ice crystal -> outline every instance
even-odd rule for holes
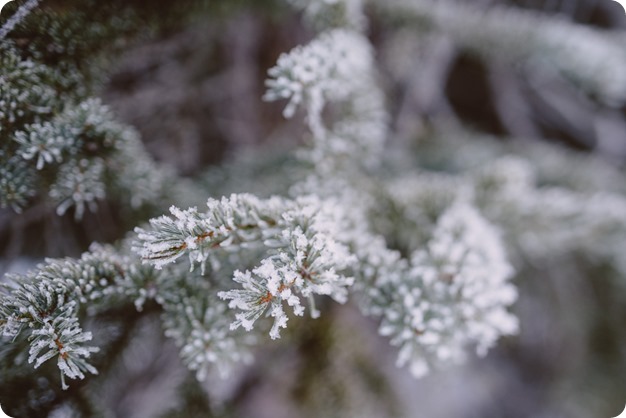
[[[43,318],[43,325],[39,328],[32,331],[28,363],[34,363],[35,368],[53,357],[57,357],[57,365],[61,373],[61,379],[63,390],[68,388],[65,382],[65,377],[72,379],[84,379],[86,372],[97,374],[97,370],[85,360],[100,350],[96,347],[86,346],[82,344],[93,339],[91,333],[82,331],[76,318],[67,318],[61,315],[53,319]],[[71,304],[66,305],[71,309]]]
[[[105,167],[103,161],[99,159],[95,159],[90,161],[84,159],[74,163],[68,163],[62,166],[60,170],[56,181],[49,193],[50,197],[58,202],[57,210],[57,214],[62,215],[71,207],[75,207],[75,211],[74,215],[76,219],[81,219],[86,208],[95,211],[97,207],[96,201],[104,198],[106,194],[103,179],[103,175]]]
[[[235,329],[241,326],[249,331],[253,328],[254,322],[267,311],[274,321],[270,334],[272,339],[280,338],[280,328],[285,328],[288,320],[284,307],[285,302],[291,308],[296,316],[304,313],[301,297],[307,298],[312,302],[313,295],[329,295],[338,302],[345,303],[347,296],[347,287],[353,284],[353,278],[347,277],[340,273],[356,260],[350,253],[346,247],[313,228],[307,230],[307,235],[299,226],[292,230],[286,228],[281,235],[285,243],[284,250],[262,261],[260,266],[251,271],[235,272],[234,281],[242,285],[242,289],[232,290],[218,294],[221,298],[230,300],[229,307],[243,311],[237,314],[231,328]],[[311,314],[315,318],[318,314],[312,303]]]
[[[67,144],[66,138],[57,130],[55,126],[48,122],[46,122],[34,129],[30,126],[26,132],[22,131],[17,132],[14,138],[21,146],[21,156],[27,160],[36,159],[36,166],[37,170],[41,170],[45,164],[50,164],[54,162],[59,163],[62,161],[62,153],[63,149]]]
[[[309,113],[310,123],[314,123],[320,117],[320,113],[326,101],[337,101],[345,99],[358,87],[362,77],[369,74],[372,62],[372,52],[369,44],[362,35],[355,32],[343,29],[336,29],[323,34],[305,46],[297,47],[289,53],[280,56],[275,67],[271,68],[268,72],[271,77],[267,82],[268,90],[264,97],[267,100],[290,99],[284,111],[285,117],[292,117],[298,105],[304,103]]]
[[[6,132],[7,128],[15,124],[34,122],[42,116],[49,115],[57,101],[54,89],[45,81],[48,76],[49,69],[30,60],[23,60],[10,43],[1,43],[0,48],[0,65],[2,69],[0,76],[0,133]]]
[[[475,345],[477,353],[484,355],[500,336],[517,333],[517,319],[506,310],[515,300],[517,295],[515,287],[508,282],[513,271],[506,259],[498,233],[470,206],[460,203],[454,205],[441,216],[426,248],[413,254],[407,280],[399,286],[384,314],[380,333],[391,337],[391,343],[400,347],[398,365],[409,364],[412,373],[417,376],[427,373],[432,367],[444,362],[464,360],[467,345]]]
[[[331,237],[336,231],[331,217],[327,216],[321,208],[321,201],[312,197],[303,197],[295,201],[277,198],[263,200],[243,194],[208,202],[209,211],[201,214],[195,207],[184,211],[174,207],[170,209],[173,217],[162,217],[151,220],[151,230],[137,229],[138,239],[135,249],[146,262],[161,268],[188,252],[191,263],[205,263],[211,252],[248,248],[252,245],[265,246],[270,255],[251,271],[236,271],[233,280],[243,288],[218,293],[221,298],[230,300],[229,307],[244,311],[237,314],[232,330],[241,326],[248,330],[252,329],[254,322],[266,312],[275,319],[270,335],[278,339],[280,328],[286,327],[287,317],[283,308],[283,302],[292,307],[295,315],[302,315],[304,308],[299,297],[307,298],[312,304],[314,295],[327,295],[340,302],[346,302],[347,288],[354,280],[342,274],[355,260],[346,246]],[[316,310],[312,307],[312,314],[316,316]]]

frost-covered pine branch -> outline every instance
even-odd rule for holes
[[[237,364],[252,361],[256,348],[270,337],[291,344],[305,322],[329,315],[331,302],[357,304],[362,314],[376,320],[378,332],[398,349],[397,363],[418,377],[476,354],[483,356],[502,338],[516,334],[521,327],[511,310],[518,296],[514,278],[529,263],[565,254],[584,255],[589,262],[608,262],[621,275],[626,274],[623,257],[626,217],[622,172],[596,169],[601,163],[540,146],[518,147],[475,141],[466,146],[440,138],[393,156],[386,152],[386,142],[393,134],[377,67],[377,55],[365,31],[367,24],[360,0],[292,0],[321,30],[307,43],[279,56],[276,65],[269,69],[265,101],[286,101],[283,116],[293,118],[301,107],[308,130],[298,159],[275,160],[258,170],[240,171],[237,161],[207,182],[198,181],[189,187],[208,201],[206,207],[191,207],[179,200],[166,214],[149,220],[115,246],[94,245],[78,259],[48,260],[29,273],[12,276],[0,295],[0,337],[9,349],[0,352],[0,360],[14,363],[18,373],[43,373],[44,366],[55,361],[65,390],[66,378],[82,380],[107,371],[107,360],[137,335],[124,317],[159,319],[165,334],[178,348],[181,361],[202,382],[217,372],[226,376]],[[77,219],[112,195],[134,210],[148,204],[161,211],[164,197],[181,197],[188,184],[149,158],[135,130],[118,122],[110,110],[87,89],[59,99],[56,88],[89,79],[89,72],[68,78],[35,59],[34,46],[21,51],[17,42],[2,42],[0,94],[0,204],[20,211],[39,199],[53,202],[58,216],[72,209]],[[590,37],[578,26],[550,20],[497,8],[484,12],[463,4],[463,18],[449,12],[457,3],[416,1],[378,4],[392,15],[411,21],[418,17],[451,34],[457,44],[480,54],[498,54],[512,62],[533,61],[542,51],[555,49],[555,68],[611,105],[622,100],[620,72],[606,83],[593,66],[576,62],[578,52],[603,44],[599,57],[615,51],[610,36],[592,35],[589,44],[561,37],[566,29],[575,27],[573,39]],[[107,327],[114,310],[124,318]],[[252,181],[235,178],[242,173],[253,173]],[[439,133],[448,139],[467,131]],[[260,182],[278,182],[261,191]],[[254,190],[237,191],[241,184]],[[482,42],[488,34],[494,45]]]
[[[112,15],[111,20],[87,25],[89,19],[83,11],[73,11],[62,17],[49,10],[36,9],[4,39],[0,38],[0,63],[2,70],[0,81],[0,208],[10,208],[18,212],[39,204],[52,203],[60,216],[72,208],[76,219],[81,219],[86,210],[95,211],[98,205],[106,199],[119,201],[132,212],[147,207],[167,196],[179,197],[178,189],[191,189],[185,181],[178,178],[166,167],[156,164],[144,149],[136,130],[117,121],[112,111],[97,98],[93,97],[101,82],[95,68],[99,61],[98,55],[107,51],[107,43],[115,43],[117,38],[129,33],[128,22]],[[55,48],[49,46],[40,37],[24,43],[36,30],[30,26],[35,17]],[[23,5],[15,15],[23,15],[22,11],[38,3],[30,1]],[[77,60],[82,56],[89,56],[90,59]],[[87,32],[81,25],[90,27]],[[108,6],[97,6],[105,10]]]
[[[326,30],[309,43],[280,56],[276,66],[269,70],[268,90],[263,98],[270,100],[289,99],[284,111],[284,117],[292,117],[300,104],[305,108],[307,122],[312,134],[312,144],[307,156],[314,164],[318,173],[337,171],[337,165],[346,164],[376,165],[376,157],[381,152],[385,138],[387,120],[382,93],[377,85],[373,62],[374,58],[372,47],[362,33],[343,28]],[[331,103],[340,110],[335,120],[324,120],[322,111]]]
[[[15,165],[8,164],[5,168],[8,178],[19,177],[18,171],[24,170],[29,174],[22,174],[38,180],[31,190],[24,190],[22,197],[9,191],[17,189],[17,185],[7,182],[3,205],[12,205],[21,209],[18,203],[37,193],[43,188],[49,188],[48,197],[55,203],[59,216],[73,206],[75,218],[80,219],[86,209],[96,210],[97,201],[105,198],[108,193],[127,193],[132,196],[132,206],[137,207],[146,202],[151,202],[162,193],[167,173],[160,171],[145,153],[137,150],[138,137],[135,131],[115,121],[108,108],[96,99],[89,99],[75,106],[68,107],[52,120],[32,123],[8,135],[13,142],[6,144],[13,154],[11,158]],[[142,182],[142,177],[150,178],[147,182]],[[112,170],[116,170],[116,176],[111,175]]]
[[[204,267],[209,260],[214,274],[219,274],[219,264],[213,253],[232,253],[258,246],[266,247],[267,255],[254,270],[234,271],[233,281],[242,287],[218,293],[220,298],[229,300],[229,307],[243,311],[237,315],[230,329],[242,327],[249,331],[263,314],[269,313],[275,320],[269,335],[278,339],[280,328],[286,327],[287,317],[284,311],[285,304],[291,307],[296,315],[303,315],[302,297],[309,301],[312,316],[318,316],[314,301],[314,295],[328,295],[340,302],[346,302],[346,287],[352,284],[353,279],[342,274],[353,261],[345,246],[333,239],[334,230],[332,224],[324,215],[317,199],[304,197],[295,201],[273,198],[263,201],[251,195],[233,195],[220,201],[209,200],[207,213],[200,213],[194,208],[184,211],[174,208],[170,209],[175,218],[167,217],[156,218],[151,221],[152,230],[137,229],[139,242],[135,249],[145,262],[154,264],[158,269],[188,252],[192,267],[197,262]]]
[[[64,377],[84,379],[86,373],[96,374],[96,370],[88,361],[92,354],[100,350],[96,347],[88,345],[92,338],[92,333],[82,329],[79,320],[80,311],[92,309],[105,299],[117,293],[116,287],[124,280],[124,270],[127,262],[104,247],[94,246],[89,253],[85,253],[80,260],[50,260],[25,276],[14,276],[10,278],[12,282],[3,286],[3,292],[0,296],[0,330],[3,337],[15,340],[21,333],[26,335],[30,344],[28,362],[37,368],[50,359],[55,359],[61,375],[62,387],[67,388]]]
[[[38,4],[40,0],[29,0],[21,6],[11,17],[9,20],[4,23],[0,29],[0,41],[4,39],[10,31],[14,29],[16,25],[24,19]]]
[[[508,278],[507,264],[501,254],[472,237],[490,228],[466,203],[463,210],[450,206],[450,215],[442,215],[442,227],[433,229],[430,250],[405,259],[396,251],[387,247],[384,237],[377,233],[369,218],[376,205],[376,199],[366,196],[379,186],[376,180],[355,181],[354,175],[365,176],[379,161],[386,132],[386,116],[373,65],[373,53],[368,40],[354,29],[330,29],[306,45],[280,57],[277,67],[271,69],[266,100],[289,99],[285,115],[292,116],[297,105],[304,105],[313,142],[308,153],[314,175],[293,189],[294,198],[280,197],[261,199],[249,194],[240,194],[219,200],[209,199],[207,211],[170,209],[172,215],[151,219],[149,228],[138,228],[134,247],[143,262],[161,269],[175,268],[164,275],[156,275],[149,292],[143,283],[127,279],[115,284],[117,293],[134,296],[134,303],[139,310],[149,297],[162,306],[166,331],[181,348],[181,357],[203,379],[209,366],[247,357],[234,349],[242,337],[234,337],[240,328],[250,332],[263,317],[271,318],[270,338],[278,338],[288,322],[287,307],[296,316],[303,315],[305,300],[314,319],[321,314],[316,307],[315,297],[328,296],[344,304],[353,284],[364,312],[383,319],[382,333],[389,336],[390,317],[399,320],[396,335],[414,335],[414,339],[403,337],[393,338],[392,343],[403,345],[400,363],[405,362],[407,344],[421,344],[410,324],[414,325],[413,311],[394,316],[391,312],[396,297],[420,280],[435,290],[423,293],[424,301],[435,312],[440,312],[448,328],[437,331],[462,335],[451,343],[455,357],[460,357],[461,347],[468,343],[477,344],[482,352],[500,335],[514,332],[514,326],[486,323],[487,331],[461,331],[466,324],[454,320],[453,301],[446,294],[457,292],[462,284],[468,299],[476,295],[461,277],[453,283],[445,281],[435,285],[430,278],[415,279],[432,262],[438,270],[448,248],[436,249],[446,233],[461,234],[466,227],[471,232],[462,253],[474,254],[483,261],[493,259],[493,270],[483,270],[484,291],[494,287],[493,292]],[[96,130],[94,145],[99,152],[115,147],[106,134],[117,126],[95,116],[97,111],[80,112],[81,108],[50,122],[26,127],[30,135],[18,134],[18,153],[26,160],[34,160],[38,169],[63,162],[76,146],[85,147],[78,133],[86,126]],[[421,374],[430,360],[427,355],[414,354],[411,363],[416,374]],[[194,284],[199,278],[193,267],[201,264],[200,274],[210,274],[210,285]],[[496,303],[499,315],[515,299],[510,296]],[[251,256],[257,258],[256,267],[239,269],[237,259],[243,264]],[[444,221],[458,212],[465,214],[451,227]],[[458,253],[448,269],[472,269],[459,264]],[[235,312],[227,330],[222,316],[229,316],[226,307]],[[185,290],[199,287],[208,293],[204,296]],[[98,171],[84,171],[84,175],[98,179]],[[187,279],[178,266],[192,269]],[[334,114],[327,118],[322,111],[331,107]],[[62,196],[62,189],[53,187],[53,196]],[[75,203],[80,208],[91,200],[87,198]],[[73,165],[65,163],[59,169],[68,171]],[[498,248],[497,237],[488,244]],[[346,187],[357,187],[354,192],[346,193]],[[83,109],[99,105],[88,102]],[[178,260],[186,253],[188,262]],[[90,186],[89,191],[105,189]],[[455,272],[445,270],[446,278]]]
[[[416,376],[423,376],[433,367],[443,363],[460,361],[465,358],[467,345],[475,346],[478,354],[485,355],[500,336],[516,334],[518,328],[517,319],[506,310],[517,299],[517,291],[509,281],[513,270],[506,258],[498,232],[473,208],[464,203],[456,203],[442,214],[425,249],[417,250],[412,254],[409,266],[394,291],[387,294],[383,305],[378,308],[384,313],[380,331],[382,335],[391,336],[391,344],[400,346],[398,365],[409,364],[411,372]]]
[[[386,231],[401,237],[402,248],[414,249],[425,240],[418,235],[400,236],[400,230],[418,228],[423,231],[430,231],[434,226],[435,214],[453,201],[455,195],[464,195],[471,199],[487,218],[502,228],[510,251],[524,258],[544,261],[570,253],[578,253],[596,263],[605,262],[623,272],[622,242],[625,237],[626,204],[623,195],[623,173],[602,162],[596,157],[539,144],[526,143],[522,148],[518,143],[506,144],[495,142],[494,138],[456,131],[438,133],[420,148],[421,155],[433,162],[444,156],[437,164],[448,171],[407,173],[394,179],[390,184],[388,197],[402,214],[404,220],[398,227],[399,231]],[[459,144],[453,137],[472,136],[472,140]],[[445,150],[449,147],[459,151],[464,157],[454,156]]]
[[[600,101],[612,106],[619,106],[626,98],[626,54],[622,46],[623,42],[622,35],[616,31],[599,31],[556,17],[548,17],[540,13],[503,5],[484,6],[477,4],[452,0],[396,0],[389,2],[374,2],[383,11],[399,21],[409,21],[415,28],[428,27],[445,34],[458,46],[476,54],[514,65],[517,71],[524,71],[531,74],[554,71]]]

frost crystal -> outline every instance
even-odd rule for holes
[[[222,299],[228,299],[230,308],[241,310],[231,328],[236,330],[239,326],[251,331],[255,322],[266,312],[275,319],[270,335],[278,339],[280,328],[286,327],[287,317],[283,308],[283,302],[292,307],[296,316],[304,313],[300,297],[309,299],[312,307],[312,315],[316,315],[313,303],[314,295],[327,295],[342,303],[347,299],[347,287],[353,283],[353,279],[342,274],[356,261],[346,246],[332,238],[337,231],[331,216],[322,210],[322,203],[314,197],[302,197],[295,201],[277,198],[262,200],[250,195],[241,194],[219,200],[208,200],[208,213],[199,213],[195,207],[184,211],[174,207],[170,211],[174,217],[162,217],[151,220],[152,230],[137,229],[139,241],[135,244],[135,251],[139,253],[145,262],[161,268],[188,252],[191,263],[205,263],[212,252],[258,247],[265,247],[270,255],[251,271],[235,271],[233,280],[243,288],[218,293]]]
[[[345,29],[335,29],[324,32],[308,44],[294,49],[290,53],[281,55],[276,66],[269,70],[270,79],[266,82],[268,89],[264,100],[289,99],[284,112],[285,117],[292,117],[298,105],[303,104],[306,111],[308,125],[313,135],[312,148],[304,155],[314,163],[316,172],[322,175],[333,175],[344,165],[374,166],[378,164],[387,131],[387,116],[384,106],[384,99],[375,79],[373,51],[367,39],[360,33]],[[322,113],[327,103],[333,103],[341,117],[323,117]]]
[[[26,123],[35,121],[40,117],[51,113],[56,100],[54,89],[44,81],[47,75],[47,68],[30,60],[22,60],[17,51],[8,44],[0,44],[0,65],[2,69],[0,76],[0,133],[6,132],[7,127],[19,122]]]
[[[95,159],[92,161],[82,160],[76,163],[68,163],[62,166],[59,172],[58,179],[50,191],[49,196],[59,202],[57,208],[57,214],[62,215],[71,207],[75,206],[75,219],[81,219],[87,206],[92,211],[96,209],[96,201],[105,197],[105,188],[102,177],[105,168],[103,160]]]
[[[91,356],[91,354],[99,351],[97,347],[84,346],[83,343],[90,341],[92,337],[91,333],[82,331],[76,318],[66,318],[60,316],[51,320],[44,319],[44,324],[41,328],[33,330],[31,334],[31,345],[28,362],[33,363],[35,368],[53,357],[57,357],[57,364],[60,371],[63,390],[68,388],[64,379],[65,375],[71,379],[83,379],[85,371],[97,375],[96,369],[84,360]]]
[[[46,165],[55,162],[59,163],[63,160],[61,156],[63,149],[66,145],[66,140],[55,128],[51,123],[46,122],[35,129],[27,129],[28,132],[17,132],[14,138],[22,147],[21,155],[24,159],[28,160],[36,158],[37,162],[36,166],[39,171]]]
[[[344,246],[312,227],[305,232],[298,226],[292,230],[287,229],[281,234],[286,248],[262,262],[260,266],[251,271],[235,272],[234,281],[241,284],[243,288],[219,293],[221,298],[230,300],[228,307],[244,311],[237,314],[231,328],[235,329],[241,326],[248,331],[252,329],[255,321],[267,311],[275,320],[269,335],[274,339],[280,338],[280,328],[285,328],[288,319],[284,309],[284,302],[293,309],[294,314],[301,315],[305,312],[300,297],[312,299],[314,295],[328,295],[342,304],[347,300],[347,287],[353,284],[353,278],[337,273],[346,269],[355,259]],[[312,316],[317,316],[317,312],[312,304]]]
[[[513,272],[504,255],[502,244],[496,231],[470,205],[457,203],[442,215],[426,248],[413,253],[406,283],[401,284],[392,298],[391,305],[384,313],[380,333],[391,337],[391,343],[400,347],[398,365],[409,364],[413,374],[420,376],[428,372],[430,368],[444,362],[464,360],[466,346],[475,345],[478,354],[484,355],[500,336],[517,333],[517,319],[505,310],[517,299],[516,288],[508,282]]]
[[[372,66],[372,52],[371,47],[364,37],[358,33],[343,29],[336,29],[323,34],[305,46],[297,47],[289,53],[280,55],[276,66],[270,69],[268,73],[272,77],[267,82],[268,90],[263,99],[271,101],[282,99],[290,99],[284,111],[285,117],[292,117],[298,105],[304,103],[309,115],[309,124],[315,125],[320,123],[321,113],[326,101],[343,101],[356,90],[362,88],[363,77],[369,77]]]
[[[266,100],[285,100],[284,117],[292,117],[301,106],[311,135],[295,185],[290,177],[278,188],[283,195],[266,198],[244,193],[208,200],[206,208],[170,206],[169,214],[152,219],[117,249],[95,245],[78,260],[48,260],[0,292],[0,336],[28,343],[28,362],[37,368],[54,358],[66,389],[65,378],[78,379],[97,371],[88,361],[99,349],[89,345],[93,337],[82,319],[106,316],[112,307],[160,314],[165,332],[179,348],[182,361],[202,381],[215,369],[224,375],[235,362],[249,359],[248,347],[267,330],[271,339],[278,339],[293,316],[320,316],[314,302],[324,296],[344,304],[352,294],[364,313],[381,319],[379,331],[399,347],[398,363],[419,376],[444,363],[462,361],[469,346],[482,356],[499,337],[517,332],[517,320],[507,310],[516,299],[516,289],[508,282],[513,271],[506,258],[499,234],[479,213],[508,227],[506,232],[519,233],[519,225],[506,217],[512,214],[536,227],[520,235],[520,247],[557,247],[569,239],[618,260],[621,241],[611,233],[625,223],[625,200],[606,194],[589,199],[557,189],[535,187],[535,174],[530,165],[510,157],[471,171],[468,176],[406,174],[399,180],[388,179],[395,169],[383,159],[384,141],[389,135],[385,98],[377,79],[373,47],[361,30],[366,25],[361,0],[288,0],[301,8],[323,31],[309,43],[280,56],[268,73]],[[100,199],[122,196],[132,209],[154,205],[185,190],[187,183],[164,171],[147,154],[136,131],[116,122],[109,109],[96,99],[85,99],[88,86],[66,102],[55,93],[84,79],[74,73],[67,78],[22,56],[9,40],[0,44],[0,133],[8,145],[0,150],[0,205],[21,209],[34,202],[46,203],[38,194],[43,189],[61,216],[71,208],[78,219]],[[495,30],[504,25],[491,19],[488,26],[476,28],[445,10],[445,6],[413,8],[440,26],[454,26],[453,36],[468,35],[467,48],[474,47],[481,30]],[[618,100],[623,91],[600,84],[592,65],[573,75],[604,96]],[[547,46],[567,44],[556,32],[541,31]],[[547,226],[564,221],[580,226],[557,234]],[[600,247],[588,243],[595,232],[615,239]],[[565,67],[579,67],[572,52],[564,52]],[[58,43],[60,57],[79,45]],[[616,71],[608,83],[622,84],[623,74]],[[228,178],[222,188],[231,191],[234,181]],[[383,168],[381,178],[372,175],[377,168]],[[593,41],[576,50],[590,49]],[[606,56],[611,47],[596,56]]]
[[[276,231],[275,226],[281,219],[282,210],[286,208],[280,199],[261,200],[252,195],[244,194],[238,195],[232,194],[229,199],[225,197],[220,200],[211,199],[206,203],[209,209],[208,213],[199,213],[196,207],[184,210],[174,207],[169,208],[173,217],[164,216],[150,220],[151,230],[137,228],[138,240],[135,250],[145,262],[153,264],[158,268],[173,262],[187,251],[192,262],[204,265],[208,258],[210,249],[224,249],[235,248],[244,243],[261,243]]]

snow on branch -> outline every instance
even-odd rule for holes
[[[26,18],[34,8],[38,5],[40,0],[29,0],[21,6],[14,14],[11,18],[6,21],[2,27],[0,27],[0,42],[4,39],[13,28]]]
[[[485,355],[499,337],[516,333],[518,328],[517,319],[506,310],[517,299],[517,291],[509,281],[514,270],[507,261],[499,235],[493,227],[468,204],[457,203],[442,214],[426,247],[413,253],[409,268],[403,281],[391,296],[383,315],[380,331],[382,335],[390,336],[392,344],[400,347],[398,362],[400,366],[408,364],[412,373],[418,377],[427,373],[432,367],[445,363],[462,361],[465,357],[467,345],[474,345],[478,354]]]
[[[267,322],[271,339],[279,338],[291,315],[303,316],[307,304],[312,317],[318,317],[315,299],[323,295],[343,304],[354,294],[364,313],[381,319],[380,332],[400,348],[398,362],[419,376],[444,363],[462,361],[468,345],[483,355],[499,337],[517,332],[517,320],[507,311],[517,296],[510,280],[512,273],[498,231],[474,208],[471,181],[412,183],[391,183],[372,176],[373,168],[379,168],[388,131],[384,96],[377,80],[373,47],[350,16],[338,27],[331,25],[309,43],[280,56],[275,67],[269,70],[265,100],[288,100],[283,115],[291,118],[302,105],[313,141],[306,155],[309,178],[291,188],[291,197],[260,198],[249,193],[208,200],[206,209],[170,207],[170,214],[151,219],[120,251],[95,246],[78,260],[50,260],[34,272],[15,278],[18,284],[0,296],[0,331],[11,339],[24,333],[29,340],[30,360],[37,367],[55,357],[63,378],[81,378],[97,370],[87,361],[98,349],[87,344],[93,336],[79,324],[87,312],[121,299],[141,312],[149,300],[159,308],[166,335],[178,345],[182,360],[202,381],[214,368],[225,374],[231,363],[249,359],[248,349]],[[12,165],[0,165],[0,170],[15,169],[9,180],[24,172],[36,180],[46,171],[55,178],[45,186],[60,215],[73,206],[77,217],[116,187],[127,190],[132,206],[157,200],[167,181],[143,150],[135,131],[118,123],[100,100],[88,99],[51,113],[42,105],[41,113],[22,121],[21,128],[9,133],[12,155],[0,155]],[[338,7],[346,13],[361,4],[357,0],[328,0],[302,3],[310,11]],[[12,191],[20,205],[32,195],[0,179],[0,187]],[[34,79],[38,72],[16,58],[14,64]],[[3,112],[0,118],[12,120],[25,116],[19,112]],[[4,94],[0,83],[0,93],[19,103],[12,90]],[[397,208],[398,218],[389,217],[388,208]],[[134,252],[139,258],[119,255],[124,251]],[[414,223],[397,235],[395,231]]]
[[[136,228],[138,240],[135,250],[146,263],[150,263],[159,268],[174,261],[187,252],[193,265],[199,262],[204,266],[208,258],[208,251],[212,249],[234,249],[245,243],[263,242],[276,234],[286,202],[279,198],[263,200],[249,194],[233,194],[228,198],[224,197],[220,200],[210,199],[207,203],[209,209],[206,213],[198,212],[197,208],[182,210],[173,206],[169,209],[173,217],[163,216],[150,220],[151,229]]]
[[[481,56],[500,61],[521,64],[518,69],[531,70],[541,69],[537,72],[543,75],[546,69],[551,69],[606,104],[617,107],[626,101],[626,55],[621,34],[597,30],[559,18],[549,17],[544,14],[519,8],[497,5],[487,7],[473,3],[450,0],[394,0],[378,2],[382,10],[400,20],[415,23],[413,19],[418,18],[443,33],[459,46]]]
[[[194,208],[183,211],[175,207],[171,208],[172,217],[165,216],[151,220],[151,230],[137,228],[138,240],[135,245],[135,250],[145,262],[160,268],[175,261],[185,253],[189,253],[190,262],[205,265],[212,252],[225,251],[231,253],[255,246],[265,247],[269,256],[261,261],[260,265],[250,271],[235,271],[233,280],[243,288],[218,293],[222,299],[227,299],[231,308],[241,310],[230,328],[235,329],[241,326],[250,331],[255,321],[267,312],[274,318],[274,325],[270,333],[272,338],[279,338],[279,329],[286,327],[287,317],[283,309],[283,302],[292,307],[295,314],[300,316],[304,311],[300,298],[307,298],[311,304],[312,316],[318,316],[313,301],[313,295],[327,295],[342,303],[347,299],[347,288],[353,283],[353,279],[343,274],[355,260],[346,247],[333,237],[338,232],[330,217],[325,214],[320,201],[313,197],[303,197],[294,201],[275,197],[264,201],[246,193],[208,202],[209,211],[201,213]]]
[[[92,340],[91,332],[84,331],[79,323],[80,311],[87,305],[96,305],[105,299],[118,294],[118,286],[125,280],[126,259],[118,256],[109,248],[93,245],[90,253],[86,253],[78,260],[50,260],[25,276],[9,276],[14,284],[5,284],[0,295],[0,336],[15,339],[24,332],[28,337],[30,349],[28,362],[34,364],[35,369],[54,357],[60,371],[63,388],[66,389],[65,377],[72,379],[83,379],[86,372],[96,374],[96,370],[87,360],[100,349],[85,344]]]
[[[363,34],[347,29],[334,29],[322,33],[308,44],[294,48],[290,53],[280,55],[276,66],[269,70],[270,79],[266,82],[268,89],[264,97],[268,101],[288,99],[283,116],[291,118],[300,104],[305,108],[309,128],[313,135],[313,146],[307,155],[319,171],[327,173],[334,170],[338,162],[350,161],[355,164],[375,165],[383,145],[387,129],[387,116],[384,106],[384,99],[376,81],[373,51],[369,42]],[[337,108],[339,117],[334,121],[323,120],[323,110],[331,103]]]

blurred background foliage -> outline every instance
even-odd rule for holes
[[[388,417],[605,417],[617,415],[626,400],[626,283],[617,282],[611,266],[591,264],[572,254],[540,264],[527,263],[516,279],[521,294],[515,309],[523,327],[520,336],[503,341],[486,357],[417,381],[393,366],[393,351],[376,333],[376,324],[359,316],[353,306],[327,306],[325,317],[291,329],[298,344],[272,343],[260,348],[256,362],[225,381],[217,379],[199,385],[179,363],[173,345],[162,336],[155,319],[112,315],[111,322],[128,321],[127,332],[144,333],[147,337],[125,347],[125,335],[119,335],[120,350],[98,379],[77,383],[66,394],[34,378],[0,390],[14,416],[240,417]],[[101,97],[120,121],[135,128],[150,155],[171,173],[175,185],[187,184],[191,192],[182,200],[194,204],[235,191],[252,191],[265,195],[284,192],[291,182],[284,174],[293,162],[290,152],[302,141],[302,120],[283,121],[281,104],[262,102],[266,73],[280,53],[309,40],[314,33],[298,12],[279,0],[206,0],[173,2],[162,0],[46,0],[8,36],[23,55],[59,72],[51,84],[61,102],[77,103],[91,96]],[[376,48],[381,77],[391,113],[390,149],[409,147],[420,166],[452,171],[458,160],[474,165],[469,148],[487,153],[519,153],[537,161],[545,156],[543,142],[571,149],[565,157],[574,163],[562,180],[624,192],[623,166],[626,161],[626,101],[607,103],[528,56],[499,48],[498,39],[469,42],[425,12],[417,19],[392,14],[382,0],[368,5],[369,35]],[[92,241],[113,242],[172,203],[181,204],[179,194],[166,192],[157,204],[133,209],[113,193],[98,202],[97,208],[76,221],[71,211],[59,216],[47,199],[35,197],[21,215],[7,208],[0,210],[0,267],[4,272],[26,270],[43,257],[78,256]],[[626,17],[619,5],[609,0],[475,0],[462,3],[457,16],[463,21],[463,8],[508,10],[513,21],[518,13],[532,12],[537,19],[556,18],[594,33],[609,34],[626,50]],[[9,2],[0,18],[0,27],[24,1]],[[29,407],[28,397],[50,397],[43,411]],[[103,416],[88,399],[94,394],[111,409]],[[436,142],[442,131],[461,139],[454,143]],[[70,407],[58,401],[67,395],[75,400]],[[516,38],[522,51],[529,39]],[[596,60],[592,54],[579,60]]]

